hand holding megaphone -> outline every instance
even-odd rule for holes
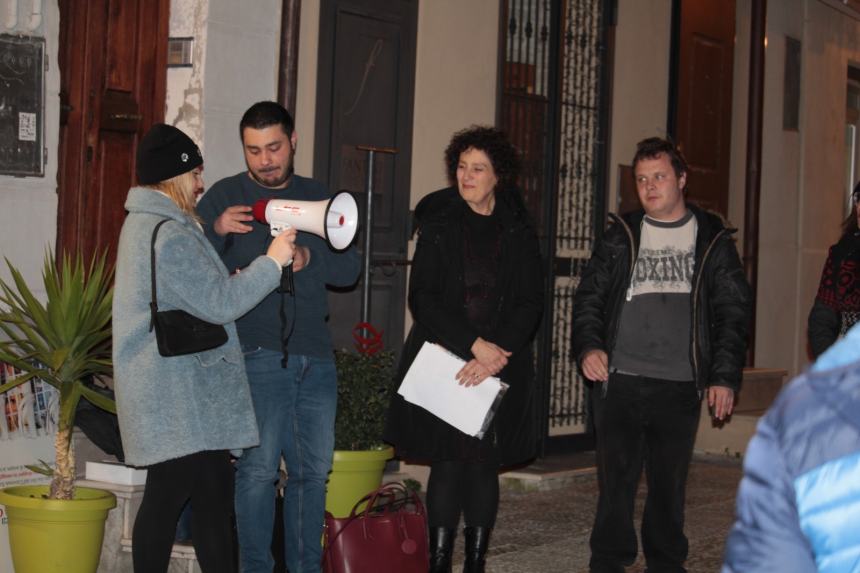
[[[295,256],[297,248],[295,242],[297,230],[293,228],[280,232],[270,244],[266,254],[274,259],[283,267],[291,265]]]
[[[358,207],[353,197],[347,192],[339,192],[330,199],[319,201],[302,201],[286,199],[260,199],[253,206],[253,217],[258,221],[269,224],[272,235],[277,236],[286,229],[293,228],[315,234],[325,239],[329,246],[337,250],[343,250],[349,246],[357,233]]]

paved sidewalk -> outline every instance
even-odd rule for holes
[[[502,492],[498,520],[491,542],[487,568],[488,573],[588,573],[588,539],[596,506],[597,492],[596,474],[593,468],[579,467],[565,472],[555,468],[546,470],[543,475],[552,475],[558,487],[548,484],[541,489],[533,488],[529,491],[506,484]],[[740,461],[722,457],[696,456],[692,465],[687,491],[686,530],[690,543],[690,557],[685,565],[690,573],[717,573],[720,569],[726,535],[733,521],[735,493],[742,473]],[[462,562],[462,535],[458,535],[454,570],[459,572]],[[645,487],[642,483],[637,500],[637,530],[644,502]],[[640,546],[640,557],[627,573],[643,573],[644,565]]]

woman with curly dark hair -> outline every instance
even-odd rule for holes
[[[410,278],[409,301],[414,323],[406,342],[398,373],[401,381],[424,342],[438,343],[467,362],[456,377],[466,388],[480,384],[489,376],[497,376],[510,385],[489,429],[480,440],[465,434],[418,407],[394,395],[384,436],[401,458],[431,464],[427,495],[432,573],[451,570],[452,548],[461,512],[463,516],[466,554],[463,572],[483,572],[490,533],[495,521],[499,497],[498,467],[522,462],[534,456],[537,432],[533,417],[534,396],[531,342],[542,312],[542,274],[537,237],[529,221],[521,195],[514,185],[520,157],[502,132],[494,128],[475,126],[455,134],[444,154],[451,187],[432,193],[420,201],[415,211],[418,239]]]
[[[808,342],[810,351],[814,360],[860,319],[860,231],[857,226],[860,221],[860,182],[852,192],[852,211],[842,223],[842,235],[837,243],[830,248],[828,258],[823,269],[817,294],[808,318]]]

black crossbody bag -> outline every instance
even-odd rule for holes
[[[151,312],[150,333],[154,329],[160,356],[180,356],[199,352],[219,347],[228,341],[228,335],[223,325],[210,323],[181,310],[158,311],[156,288],[156,275],[155,242],[160,227],[170,219],[166,219],[159,222],[154,228],[151,241],[150,257],[151,265],[151,287],[152,299],[150,304]]]

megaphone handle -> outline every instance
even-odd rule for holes
[[[282,222],[280,223],[276,223],[270,224],[270,233],[272,237],[276,237],[283,232],[293,227],[288,223]]]
[[[279,290],[279,292],[287,294],[294,294],[294,289],[293,272],[292,263],[288,266],[283,267],[282,272]]]

